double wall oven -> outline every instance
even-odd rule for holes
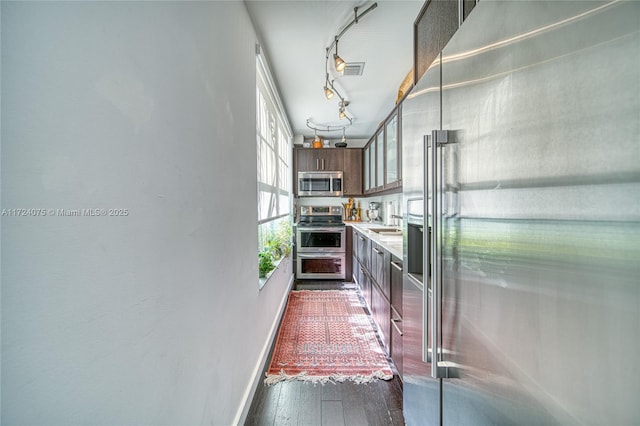
[[[296,277],[300,279],[345,279],[346,248],[345,233],[346,228],[342,219],[343,215],[342,206],[301,206],[299,218],[296,229],[297,264]]]

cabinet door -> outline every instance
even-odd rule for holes
[[[362,157],[363,153],[361,149],[348,148],[343,150],[344,154],[343,193],[345,196],[360,195],[362,194]]]
[[[359,285],[360,283],[359,273],[360,269],[360,265],[355,254],[353,254],[352,259],[352,280]]]
[[[457,30],[459,25],[458,8],[458,1],[427,1],[424,6],[414,24],[414,83],[417,83],[436,58],[441,51]],[[470,11],[470,7],[466,8]]]
[[[367,249],[368,251],[368,244],[367,246],[368,239],[360,233],[358,231],[357,236],[357,256],[360,262],[364,265],[365,265],[368,258]]]
[[[317,164],[314,149],[306,148],[296,148],[296,171],[318,171]],[[297,174],[296,172],[295,180],[297,181]]]
[[[387,121],[385,128],[386,141],[385,160],[386,165],[385,176],[385,180],[384,184],[385,188],[390,188],[398,186],[399,176],[399,164],[398,129],[398,117],[397,112]]]
[[[392,306],[397,312],[402,317],[402,289],[403,285],[402,270],[402,261],[394,257],[390,261],[391,292],[391,296],[390,301]]]
[[[390,304],[383,294],[379,287],[374,282],[371,286],[371,304],[372,314],[378,328],[379,333],[384,346],[387,355],[389,352],[391,317]]]
[[[379,190],[384,187],[384,173],[385,163],[384,159],[385,153],[385,134],[384,129],[381,129],[377,136],[376,143],[377,147],[376,148],[377,161],[376,166],[376,188]]]
[[[347,226],[345,230],[345,281],[352,282],[353,268],[354,266],[352,262],[353,250],[353,229],[351,226]]]
[[[354,257],[358,258],[358,247],[359,235],[357,231],[351,227],[352,231],[352,253]],[[354,263],[354,267],[355,269],[355,265]]]
[[[401,379],[403,378],[403,334],[402,327],[403,329],[402,319],[394,309],[392,305],[391,310],[391,321],[390,325],[391,335],[390,355],[398,371],[398,373]]]
[[[368,309],[372,312],[371,289],[371,281],[369,276],[363,265],[359,265],[360,271],[359,275],[360,279],[360,287],[365,301]]]
[[[371,259],[372,269],[371,268],[372,274],[376,282],[382,291],[386,299],[390,299],[391,295],[390,286],[390,253],[377,244],[372,243]]]
[[[368,145],[364,148],[363,155],[363,175],[364,193],[369,192],[370,188],[370,145]]]
[[[377,178],[376,167],[377,164],[376,159],[377,139],[373,138],[369,145],[370,151],[370,160],[369,187],[370,191],[376,190],[376,176]]]
[[[325,148],[321,149],[316,149],[319,166],[319,170],[324,171],[343,171],[344,167],[343,157],[344,155],[344,149],[336,148]]]

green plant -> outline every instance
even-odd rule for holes
[[[282,258],[290,255],[292,250],[292,229],[290,220],[286,218],[273,223],[263,224],[260,230],[261,234],[259,240],[262,245],[259,254],[259,277],[264,279],[271,270],[275,269],[275,262]]]
[[[259,277],[262,278],[266,277],[267,274],[275,268],[273,261],[273,256],[270,250],[266,249],[258,253],[259,261]]]
[[[274,233],[276,242],[277,241],[280,248],[280,252],[285,256],[287,256],[291,253],[292,245],[292,229],[290,221],[284,220],[279,223],[277,228]]]
[[[281,258],[283,254],[281,242],[278,238],[274,233],[270,233],[267,237],[264,249],[271,253],[274,260],[277,260]]]

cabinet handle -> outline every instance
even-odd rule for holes
[[[391,321],[391,323],[402,338],[403,334],[403,333],[400,329],[397,324],[398,322],[402,322],[402,320],[392,318]]]
[[[319,160],[317,157],[316,162],[316,170],[320,170],[319,165]]]
[[[391,260],[391,265],[393,266],[401,272],[403,271],[401,270],[403,270],[401,265],[396,262],[392,261]]]
[[[384,253],[376,248],[372,249],[379,255],[381,255]]]
[[[364,237],[360,236],[360,238],[359,236],[360,240],[364,241],[366,239]]]
[[[325,160],[326,159],[322,158],[322,170],[325,170]]]

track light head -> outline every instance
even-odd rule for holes
[[[333,90],[327,86],[324,86],[324,89],[325,95],[327,99],[331,99],[334,95],[335,94]]]
[[[342,73],[344,70],[346,66],[346,62],[339,56],[340,55],[334,54],[334,63],[336,71]]]
[[[346,114],[344,108],[340,108],[339,111],[339,119],[341,119],[341,120],[346,118]]]
[[[338,55],[338,38],[336,35],[335,42],[335,52],[333,56],[334,60],[334,65],[337,72],[342,73],[344,70],[346,66],[346,62]]]

